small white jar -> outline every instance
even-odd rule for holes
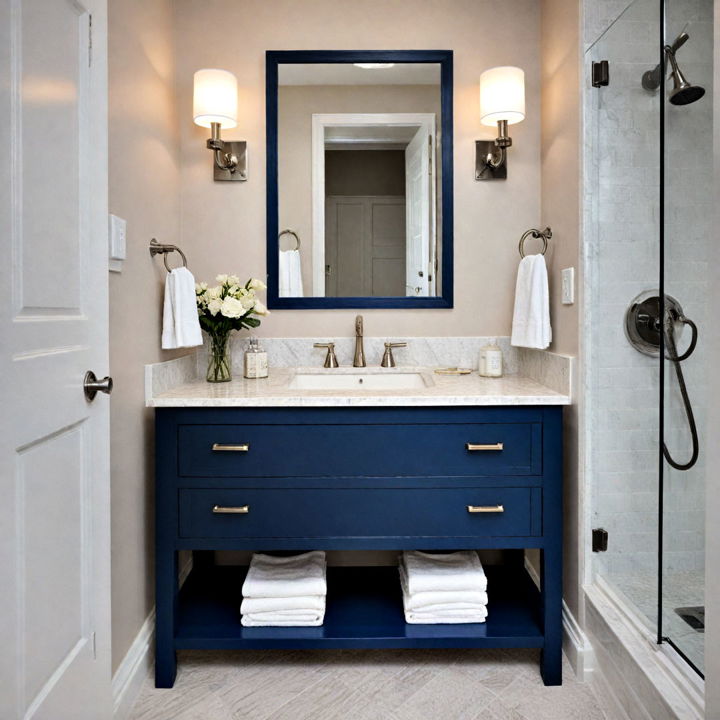
[[[503,373],[503,357],[501,348],[496,344],[491,344],[481,348],[479,355],[479,375],[486,377],[502,377]]]

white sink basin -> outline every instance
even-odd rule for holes
[[[426,373],[415,371],[376,371],[370,370],[344,371],[337,369],[329,369],[319,372],[297,372],[290,381],[288,387],[292,389],[305,390],[348,390],[359,391],[424,389],[434,384],[431,377]]]

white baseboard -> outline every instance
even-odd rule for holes
[[[153,667],[154,655],[155,620],[155,608],[153,608],[143,624],[113,677],[112,682],[113,712],[113,720],[126,720],[138,696],[144,682]],[[192,568],[192,554],[188,558],[179,571],[179,587],[183,585]]]
[[[562,604],[563,649],[580,682],[589,682],[596,667],[594,650],[587,636],[580,626],[564,600]]]
[[[153,663],[153,650],[155,630],[155,612],[154,608],[146,619],[132,644],[112,679],[113,713],[113,720],[126,720],[134,704]]]
[[[592,646],[587,636],[581,628],[564,600],[562,604],[563,650],[574,671],[577,678],[582,682],[588,681],[595,666],[595,660]],[[540,588],[540,579],[534,566],[525,558],[525,566],[526,570],[537,587]]]

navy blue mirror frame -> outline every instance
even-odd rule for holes
[[[415,308],[453,308],[453,50],[339,51],[324,51],[266,51],[266,111],[267,227],[267,302],[270,309]],[[442,172],[441,205],[442,212],[441,244],[442,264],[441,269],[442,295],[430,297],[279,297],[278,266],[278,235],[279,229],[278,198],[278,64],[325,63],[353,63],[357,62],[438,63],[441,68],[441,161]]]

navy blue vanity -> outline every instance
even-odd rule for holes
[[[157,609],[156,686],[171,687],[176,676],[176,649],[299,648],[445,648],[534,647],[542,649],[541,672],[546,685],[561,684],[562,406],[516,406],[508,407],[271,407],[156,407]],[[239,610],[245,568],[213,565],[212,550],[296,551],[311,550],[442,550],[488,548],[512,549],[505,565],[487,567],[489,610],[487,623],[459,625],[406,625],[397,567],[329,567],[327,609],[324,626],[313,628],[242,628]],[[541,592],[524,569],[522,549],[541,549]],[[180,590],[178,580],[178,551],[193,550],[193,568]]]

